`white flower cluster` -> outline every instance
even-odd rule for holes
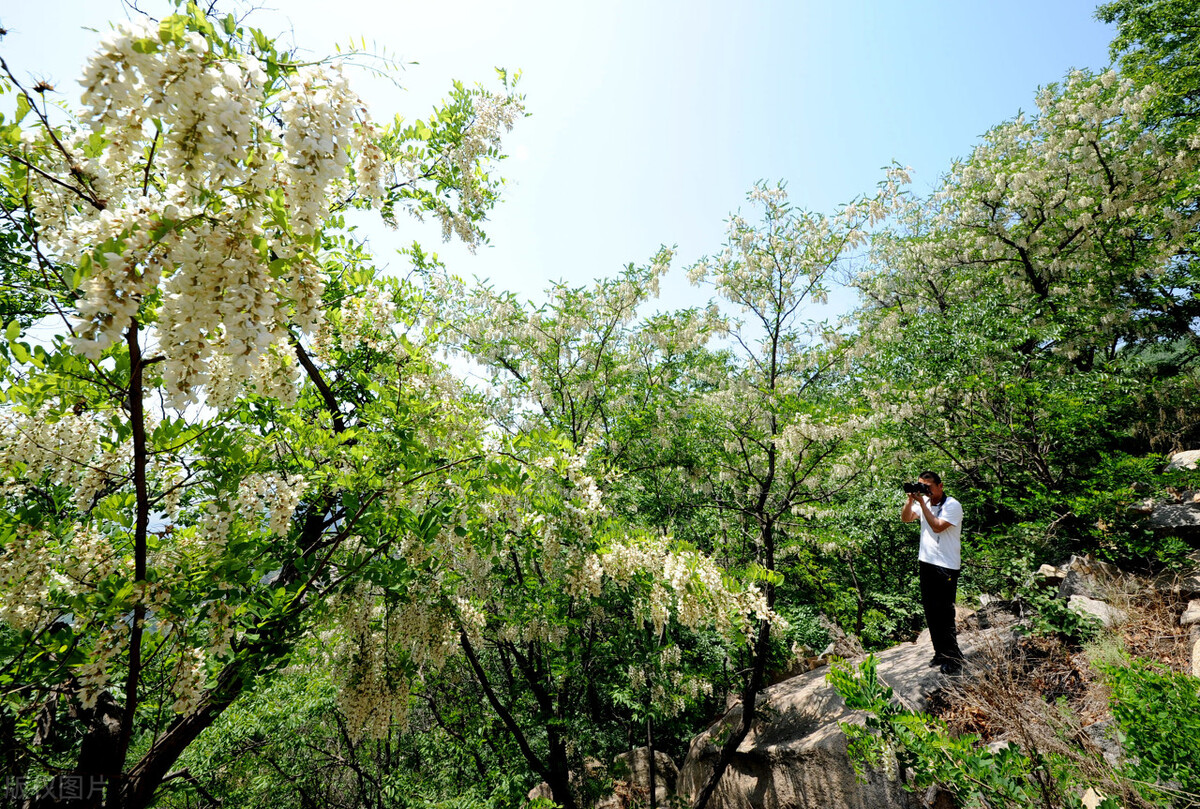
[[[72,594],[88,589],[94,589],[97,583],[120,568],[120,560],[108,537],[97,530],[93,525],[77,526],[69,544],[69,553],[64,554],[60,563],[63,580],[63,589]]]
[[[224,504],[214,501],[207,503],[199,525],[199,532],[209,553],[218,555],[222,552],[234,523],[239,520],[253,528],[261,528],[265,519],[268,533],[280,537],[286,536],[293,515],[307,485],[302,476],[273,473],[257,474],[247,475],[240,483],[236,500],[231,504]]]
[[[227,656],[232,650],[232,642],[237,635],[237,627],[235,621],[236,609],[226,601],[215,601],[209,606],[208,613],[211,634],[208,652],[213,658],[221,658]]]
[[[173,709],[176,713],[185,714],[192,712],[200,703],[204,695],[204,688],[206,681],[206,663],[207,655],[203,649],[186,646],[180,650],[173,673],[172,692],[175,698]]]
[[[473,99],[475,119],[448,158],[462,180],[459,192],[460,209],[456,214],[449,206],[441,205],[435,210],[442,224],[443,238],[449,241],[452,232],[473,251],[479,242],[479,234],[472,220],[486,209],[487,204],[476,174],[475,166],[483,156],[500,148],[502,131],[510,131],[524,109],[516,99],[499,97],[483,91]]]
[[[279,177],[287,202],[293,230],[298,238],[308,237],[316,230],[327,211],[327,193],[332,183],[344,176],[350,157],[354,111],[363,109],[361,103],[351,91],[340,69],[329,70],[319,65],[301,67],[289,87],[280,97],[280,116],[284,124],[282,165]]]
[[[0,467],[10,469],[19,464],[24,466],[23,479],[32,481],[47,477],[52,484],[73,488],[73,504],[81,511],[88,511],[97,493],[110,481],[127,475],[131,458],[131,446],[128,442],[104,448],[101,439],[103,432],[100,413],[88,412],[77,414],[70,410],[62,413],[56,403],[47,405],[34,414],[26,415],[8,411],[0,416]]]
[[[0,561],[0,590],[5,594],[0,603],[0,622],[20,631],[45,628],[53,614],[49,596],[51,583],[55,578],[54,564],[57,560],[53,557],[45,534],[24,525],[18,525],[12,539],[4,546]]]
[[[373,125],[369,120],[360,125],[358,133],[356,155],[354,162],[355,177],[357,182],[357,195],[372,203],[385,197],[388,185],[394,178],[394,171],[388,162],[384,153],[377,143],[378,136]]]
[[[340,612],[339,641],[333,650],[333,660],[342,675],[343,684],[338,697],[340,707],[353,733],[365,733],[369,738],[382,739],[393,724],[405,725],[408,719],[411,683],[405,666],[411,652],[421,653],[422,643],[435,647],[446,647],[446,634],[454,635],[442,623],[430,633],[428,620],[414,634],[411,619],[422,620],[411,607],[386,616],[364,589],[343,600]],[[429,656],[423,656],[422,662],[429,663]],[[442,653],[438,665],[446,658]]]
[[[666,538],[633,535],[614,543],[588,560],[574,586],[576,592],[595,591],[602,575],[625,590],[638,585],[647,572],[654,576],[647,590],[643,585],[639,597],[642,606],[639,620],[649,620],[659,635],[672,615],[685,627],[713,626],[731,637],[745,637],[752,629],[754,620],[766,620],[785,627],[787,623],[767,606],[764,594],[753,584],[741,588],[728,581],[720,567],[710,557],[695,550],[677,548]]]
[[[877,344],[896,335],[897,321],[887,316],[902,302],[905,312],[943,311],[961,301],[984,302],[1011,310],[1013,302],[1030,301],[1044,312],[1029,324],[1045,330],[1036,339],[1067,359],[1077,357],[1083,345],[1095,342],[1097,329],[1120,340],[1136,328],[1137,308],[1128,306],[1122,285],[1149,282],[1166,269],[1200,221],[1200,213],[1177,206],[1178,194],[1194,195],[1200,192],[1193,179],[1200,155],[1196,150],[1170,151],[1142,118],[1156,91],[1151,86],[1139,89],[1110,71],[1098,77],[1076,71],[1063,85],[1048,87],[1039,94],[1037,115],[1019,116],[992,129],[969,158],[956,164],[940,190],[929,199],[905,204],[895,230],[883,231],[873,240],[872,271],[860,276],[857,284],[881,316],[868,325]],[[1028,336],[1020,333],[1012,338],[1018,345]]]
[[[396,306],[390,290],[383,286],[375,286],[366,294],[350,297],[343,301],[340,310],[342,323],[341,334],[348,347],[363,345],[377,351],[390,352],[397,348],[396,331]]]
[[[298,372],[286,325],[312,335],[320,324],[325,275],[312,256],[312,236],[331,208],[331,194],[348,170],[354,150],[363,195],[381,197],[388,167],[365,109],[338,70],[318,65],[298,68],[277,97],[267,98],[266,74],[254,57],[213,54],[201,34],[189,33],[182,42],[161,39],[156,25],[128,24],[119,27],[105,39],[85,70],[82,119],[95,133],[63,137],[63,154],[52,149],[48,170],[74,179],[93,204],[82,204],[64,186],[38,176],[31,193],[45,248],[57,259],[83,270],[83,291],[72,341],[76,350],[94,360],[121,338],[147,298],[161,289],[162,299],[154,332],[165,361],[161,366],[170,405],[180,408],[199,402],[203,394],[217,407],[231,402],[244,382],[254,383],[264,395],[294,398]]]
[[[85,662],[73,668],[73,672],[79,683],[79,697],[84,708],[92,708],[111,680],[115,669],[114,663],[127,653],[129,645],[129,634],[127,626],[121,625],[117,627],[104,626],[97,636]]]

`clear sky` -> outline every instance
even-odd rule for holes
[[[416,3],[405,0],[289,0],[250,18],[269,33],[282,32],[315,57],[354,40],[413,63],[399,75],[403,92],[364,75],[352,77],[377,118],[425,116],[454,80],[490,82],[494,65],[521,70],[530,118],[520,122],[508,140],[513,157],[500,167],[510,184],[487,229],[493,243],[473,256],[455,245],[442,245],[436,229],[403,223],[399,233],[373,227],[365,231],[382,263],[402,272],[407,266],[393,251],[417,238],[438,252],[457,275],[488,277],[497,285],[536,298],[551,279],[578,285],[650,258],[661,244],[678,245],[681,265],[720,248],[725,219],[756,180],[785,180],[794,203],[822,211],[872,188],[892,159],[913,167],[916,188],[926,189],[993,124],[1033,106],[1034,91],[1075,67],[1104,68],[1112,30],[1092,19],[1094,4],[1085,0],[818,0],[668,1],[450,0]],[[47,79],[75,99],[78,72],[100,29],[127,13],[117,0],[9,0],[0,7],[0,25],[7,29],[0,53],[19,76]],[[681,283],[666,288],[672,304],[686,299]],[[141,0],[142,7],[160,17],[166,4]]]

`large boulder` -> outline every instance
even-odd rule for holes
[[[1169,457],[1168,463],[1166,467],[1166,471],[1188,470],[1193,470],[1197,468],[1197,464],[1200,459],[1200,449],[1195,449],[1172,453]]]
[[[838,721],[862,722],[861,715],[849,709],[825,679],[826,670],[819,669],[768,687],[761,696],[759,718],[739,747],[709,803],[710,809],[807,809],[916,809],[922,802],[880,772],[871,772],[865,784],[858,782],[847,754],[847,743]],[[930,695],[945,683],[945,676],[927,665],[934,652],[926,634],[915,643],[901,645],[877,654],[879,678],[893,688],[898,701],[910,709],[923,710]],[[719,744],[742,719],[740,703],[693,740],[679,776],[678,794],[687,803],[693,802],[719,756]],[[993,630],[981,633],[963,633],[958,640],[970,663],[972,652],[985,642],[1001,642],[1008,630]]]
[[[1188,498],[1179,502],[1164,503],[1156,502],[1145,520],[1147,526],[1159,532],[1184,537],[1194,537],[1200,535],[1200,502],[1194,499],[1196,493],[1190,492]]]
[[[614,778],[614,791],[612,795],[602,799],[597,804],[597,809],[625,809],[636,806],[648,807],[650,790],[650,757],[648,748],[642,747],[615,757],[611,772]],[[656,750],[654,754],[656,805],[666,808],[675,792],[679,769],[667,754]]]
[[[650,758],[648,748],[641,747],[629,752],[616,756],[608,773],[612,778],[612,791],[599,797],[591,805],[593,809],[629,809],[649,806],[650,782]],[[675,792],[679,770],[674,761],[662,751],[654,751],[656,804],[666,808]],[[543,799],[552,800],[552,794],[548,784],[542,781],[527,794],[527,800]],[[585,770],[590,778],[601,775],[604,769],[600,761],[589,757],[585,762]],[[580,786],[576,772],[570,772],[570,782],[577,790]]]
[[[1068,609],[1077,614],[1096,618],[1104,628],[1111,628],[1124,623],[1128,617],[1125,611],[1106,602],[1081,595],[1072,595],[1068,601]]]
[[[1191,601],[1186,609],[1181,616],[1180,621],[1180,626],[1189,626],[1195,624],[1200,624],[1200,599]]]
[[[1097,597],[1107,587],[1121,580],[1121,573],[1118,568],[1101,560],[1097,560],[1088,555],[1080,556],[1073,555],[1066,564],[1059,568],[1064,574],[1059,587],[1059,598],[1068,599],[1077,594],[1091,598]]]

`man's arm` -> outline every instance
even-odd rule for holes
[[[918,504],[925,518],[926,522],[934,533],[940,533],[944,531],[954,524],[948,520],[933,514],[924,498],[918,498],[915,502]]]
[[[914,493],[907,493],[907,501],[902,508],[901,515],[902,522],[908,523],[918,520],[918,515],[917,510],[914,506],[915,503],[923,503],[923,499],[918,495]]]

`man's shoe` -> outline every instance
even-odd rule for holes
[[[941,673],[945,675],[951,676],[960,674],[962,670],[962,666],[958,661],[952,660],[947,660],[941,664],[940,669]]]

